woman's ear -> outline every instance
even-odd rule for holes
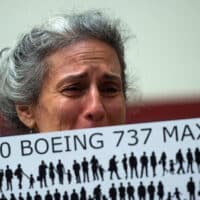
[[[33,129],[35,125],[35,121],[34,116],[33,109],[32,105],[17,105],[15,106],[17,114],[21,122],[26,126],[31,129]]]

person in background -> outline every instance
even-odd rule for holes
[[[60,16],[51,19],[41,25],[35,27],[21,37],[13,47],[2,50],[0,57],[0,111],[10,126],[19,132],[24,133],[57,131],[84,128],[99,127],[103,126],[124,124],[126,120],[127,81],[125,72],[126,68],[124,49],[124,45],[128,37],[122,34],[120,23],[118,19],[112,20],[101,12],[91,10],[86,12]]]

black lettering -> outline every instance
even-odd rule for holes
[[[120,134],[118,141],[116,145],[117,148],[121,142],[122,139],[124,135],[124,131],[122,130],[120,131],[115,131],[112,133],[116,134]]]
[[[11,148],[9,143],[5,142],[4,142],[0,144],[0,154],[2,158],[8,158],[10,156],[11,152]]]
[[[53,137],[53,138],[51,138],[51,141],[52,141],[52,151],[53,153],[59,153],[59,152],[62,152],[62,150],[61,149],[56,149],[56,146],[60,146],[62,144],[62,142],[56,142],[61,139],[61,137]],[[56,140],[57,140],[57,141]]]
[[[65,151],[68,152],[66,151],[71,151],[69,144],[69,140],[70,136],[65,136],[66,142],[66,147]]]
[[[38,154],[43,154],[47,153],[49,149],[49,145],[47,140],[43,138],[39,138],[41,139],[37,139],[35,142],[35,146],[34,144],[35,150]]]
[[[200,125],[198,124],[196,124],[197,127],[200,131]],[[200,133],[197,138],[198,141],[200,138]]]
[[[132,139],[134,139],[134,143],[128,143],[129,146],[132,146],[138,144],[138,140],[139,141],[137,137],[137,130],[131,129],[133,130],[128,130],[128,133],[133,133],[131,136]]]
[[[33,148],[31,146],[31,141],[29,140],[22,140],[21,143],[21,152],[22,156],[27,156],[32,154],[33,152]]]
[[[183,141],[185,137],[190,137],[194,140],[195,140],[195,136],[194,138],[192,131],[189,126],[190,125],[185,125],[184,129],[183,130],[183,134],[181,140],[182,141]]]
[[[148,139],[149,139],[152,132],[152,128],[144,128],[140,130],[142,131],[146,131],[147,133],[147,135],[145,139],[144,144],[147,144]]]
[[[103,140],[95,140],[95,146],[93,142],[94,135],[96,137],[97,136],[101,136],[104,134],[100,133],[95,133],[91,135],[89,139],[89,143],[91,147],[95,149],[99,149],[104,147],[104,143]]]
[[[74,137],[74,147],[76,151],[77,149],[77,143],[79,143],[83,149],[86,149],[87,148],[86,141],[86,137],[87,136],[83,135],[83,141],[81,141],[79,137],[76,135]]]
[[[174,126],[172,130],[170,132],[167,127],[163,127],[163,134],[164,142],[167,142],[166,134],[170,137],[172,137],[175,133],[175,138],[177,142],[178,140],[178,131],[177,126]]]

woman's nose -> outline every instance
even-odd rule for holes
[[[98,92],[98,88],[95,87],[95,88],[90,89],[87,95],[87,103],[86,101],[87,106],[85,108],[85,115],[87,119],[92,121],[97,122],[103,120],[105,117],[105,110],[104,106],[103,99],[99,91]]]

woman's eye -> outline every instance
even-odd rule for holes
[[[110,93],[117,92],[118,91],[117,88],[113,87],[105,87],[104,91]]]
[[[102,89],[103,94],[109,96],[113,96],[117,94],[120,90],[120,88],[116,86],[104,86]]]
[[[61,92],[65,95],[68,96],[80,96],[84,91],[84,87],[80,86],[82,85],[78,85],[74,84],[76,85],[71,85],[67,86],[63,89],[62,90]]]

